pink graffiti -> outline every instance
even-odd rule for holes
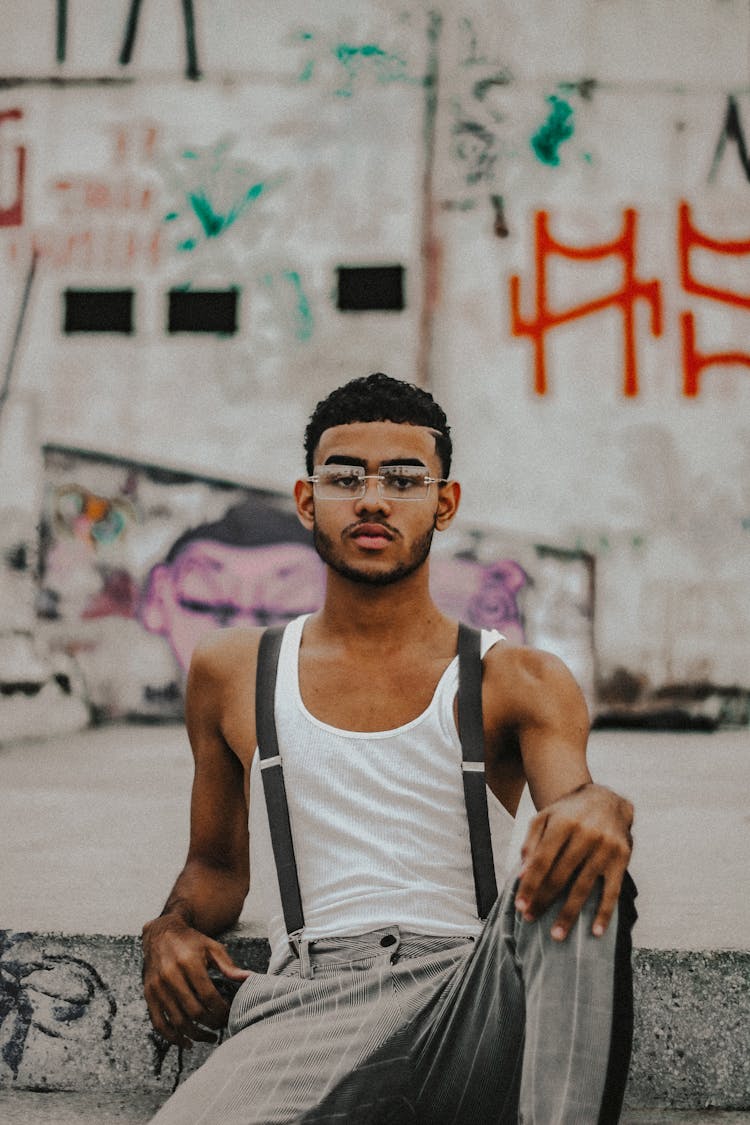
[[[511,643],[523,643],[525,638],[522,617],[518,599],[521,591],[528,581],[527,575],[520,565],[512,560],[502,560],[490,565],[483,565],[471,560],[434,558],[431,565],[431,588],[434,599],[442,610],[476,627],[499,630]]]
[[[326,571],[314,550],[304,544],[284,542],[264,546],[242,547],[208,539],[189,542],[174,560],[156,565],[148,576],[138,616],[147,630],[165,637],[181,667],[187,669],[193,649],[201,637],[215,629],[232,625],[266,625],[288,621],[299,614],[316,611],[323,603]],[[441,609],[479,627],[499,629],[511,642],[522,643],[525,636],[517,597],[528,581],[524,570],[510,559],[487,566],[465,559],[433,559],[431,566],[432,593]]]
[[[281,543],[247,548],[199,538],[189,543],[171,563],[162,563],[153,568],[148,578],[139,613],[146,630],[165,636],[182,669],[187,669],[194,648],[200,638],[215,628],[233,625],[265,625],[289,620],[299,614],[313,611],[321,605],[324,592],[324,568],[314,550],[305,544]]]

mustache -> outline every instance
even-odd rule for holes
[[[400,537],[400,533],[385,520],[369,518],[356,521],[344,528],[342,534],[345,537],[350,536],[364,526],[379,526],[383,528],[393,537]]]

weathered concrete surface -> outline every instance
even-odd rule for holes
[[[625,1110],[621,1119],[621,1125],[741,1125],[750,1121],[750,1111],[740,1112],[706,1109],[693,1111],[660,1109],[661,1110]]]
[[[56,1094],[25,1091],[0,1091],[0,1119],[4,1125],[146,1125],[162,1100],[152,1095],[125,1094],[113,1095],[85,1093],[81,1094],[70,1093]],[[750,1113],[708,1110],[690,1111],[655,1110],[624,1112],[620,1125],[749,1125]]]
[[[160,1096],[129,1093],[116,1094],[90,1093],[58,1093],[0,1090],[0,1119],[4,1125],[144,1125],[151,1119],[163,1100]]]
[[[689,1107],[710,1105],[750,1109],[750,954],[732,951],[694,952],[637,949],[634,957],[636,1012],[633,1055],[627,1097],[629,1105]]]
[[[211,1048],[200,1045],[188,1053],[171,1049],[152,1035],[141,987],[140,940],[132,936],[35,934],[0,931],[0,1085],[39,1090],[77,1091],[90,1090],[132,1090],[169,1094],[183,1074],[197,1067]],[[231,951],[247,967],[263,972],[269,959],[266,940],[246,938],[227,942]]]
[[[0,1036],[0,1085],[32,1090],[114,1092],[128,1090],[165,1097],[184,1076],[198,1066],[212,1048],[201,1046],[188,1053],[164,1048],[152,1037],[140,986],[140,955],[138,938],[97,935],[34,935],[0,932],[0,972],[2,976]],[[640,950],[635,955],[636,1023],[634,1053],[626,1101],[629,1106],[750,1108],[750,1055],[747,1042],[750,1025],[750,954],[728,951],[705,953]],[[263,972],[269,956],[264,939],[231,936],[227,944],[237,962]]]

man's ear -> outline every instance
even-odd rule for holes
[[[299,478],[295,483],[294,488],[294,494],[297,514],[298,518],[304,527],[308,530],[312,530],[314,523],[314,504],[313,485],[309,482]]]
[[[438,499],[438,505],[435,520],[435,528],[439,531],[445,530],[453,520],[459,507],[461,495],[461,487],[458,481],[451,480],[439,488]]]

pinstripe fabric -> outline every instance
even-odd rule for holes
[[[603,939],[590,937],[594,903],[588,903],[567,942],[557,944],[548,937],[556,907],[537,923],[524,923],[513,908],[515,882],[507,884],[478,940],[408,934],[393,926],[358,937],[322,939],[309,949],[310,976],[301,975],[302,963],[291,955],[275,975],[254,974],[239,988],[230,1016],[230,1037],[176,1093],[153,1120],[160,1125],[399,1125],[417,1121],[426,1125],[532,1125],[615,1125],[620,1109],[609,1119],[600,1117],[607,1075],[611,1073],[612,1011],[618,925],[615,917]],[[626,1057],[631,1045],[621,1037],[617,1049]],[[627,1057],[618,1081],[624,1086]]]

